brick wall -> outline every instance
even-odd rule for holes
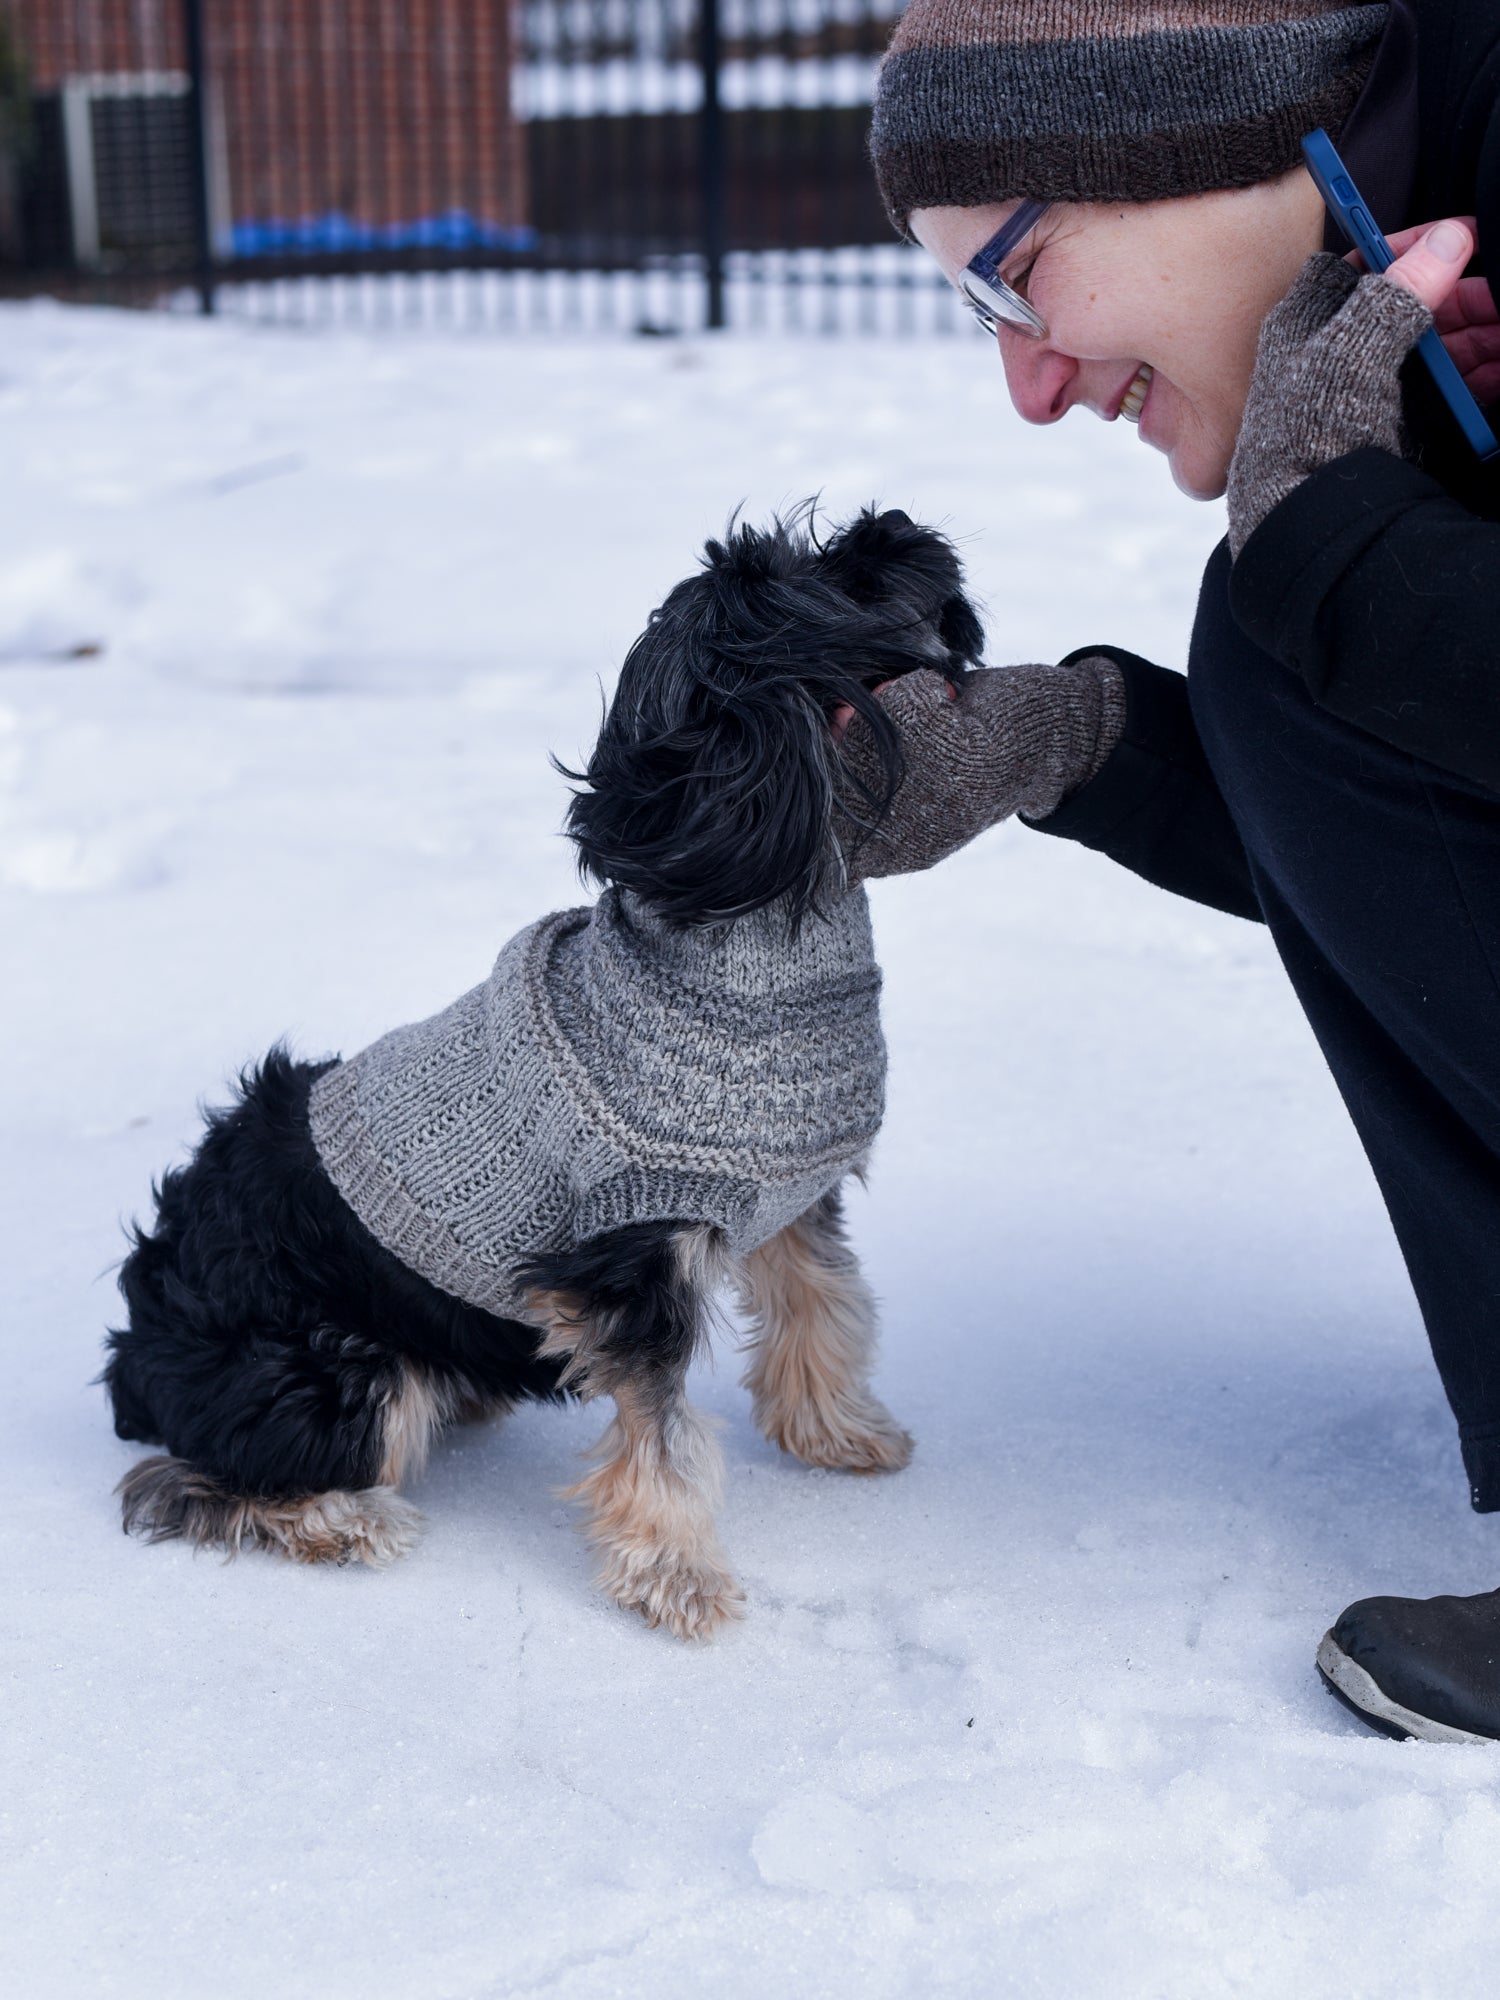
[[[350,230],[384,232],[393,242],[415,226],[460,212],[479,234],[524,229],[528,213],[523,131],[509,109],[515,34],[511,0],[203,0],[203,21],[231,222],[247,247],[255,230],[336,216]],[[184,64],[181,0],[9,0],[39,91],[52,90],[68,75],[180,70]]]
[[[7,11],[16,25],[29,62],[34,88],[42,92],[54,90],[63,79],[71,74],[180,69],[183,63],[180,0],[8,0]]]
[[[526,221],[523,134],[509,111],[513,34],[510,0],[217,0],[212,47],[225,124],[235,216],[290,220],[333,212],[373,226],[408,224],[459,210],[483,225],[511,229]]]

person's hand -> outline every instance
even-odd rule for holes
[[[1478,228],[1473,217],[1461,217],[1438,227],[1459,228],[1467,234],[1468,246],[1445,257],[1437,255],[1426,239],[1435,225],[1423,224],[1395,233],[1388,240],[1398,260],[1386,276],[1412,289],[1434,313],[1435,323],[1446,348],[1476,401],[1482,406],[1500,399],[1500,314],[1487,278],[1457,276],[1471,255]],[[1365,268],[1358,252],[1351,252],[1346,261],[1359,270]]]
[[[872,826],[868,796],[880,790],[881,770],[872,729],[861,717],[848,721],[839,746],[844,782],[834,819],[846,883],[929,868],[990,826],[1018,811],[1041,819],[1102,766],[1124,727],[1124,691],[1118,668],[1107,658],[1092,656],[1062,664],[972,669],[956,686],[935,669],[917,669],[884,686],[878,697],[897,730],[904,771],[889,812]]]
[[[847,729],[855,717],[856,711],[852,703],[841,703],[834,708],[830,723],[834,741],[841,742]],[[894,680],[886,680],[877,684],[870,692],[878,697],[895,684]],[[943,680],[949,701],[956,699],[957,691],[952,681]]]
[[[1434,321],[1426,294],[1443,299],[1454,291],[1472,242],[1466,229],[1439,224],[1423,236],[1385,275],[1359,277],[1347,261],[1325,252],[1309,258],[1292,287],[1262,324],[1255,365],[1227,482],[1229,543],[1235,559],[1260,523],[1312,473],[1353,451],[1373,446],[1401,457],[1405,448],[1399,373],[1407,354]]]

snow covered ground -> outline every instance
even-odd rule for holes
[[[1103,636],[1177,663],[1218,512],[1184,502],[1126,427],[1022,428],[979,341],[673,344],[291,332],[35,306],[0,311],[0,922],[3,939],[0,1920],[9,1993],[189,2000],[601,2000],[610,1995],[1423,1995],[1493,1987],[1500,1765],[1486,1751],[1395,1746],[1361,1732],[1318,1687],[1310,1663],[1323,1626],[1354,1595],[1500,1583],[1500,1538],[1468,1511],[1452,1430],[1370,1176],[1264,937],[1018,827],[1000,828],[932,877],[875,887],[894,1092],[875,1174],[853,1222],[886,1313],[881,1390],[920,1441],[912,1469],[880,1483],[806,1471],[757,1439],[727,1351],[695,1391],[726,1423],[725,1534],[751,1598],[747,1622],[703,1651],[649,1632],[599,1598],[559,1488],[602,1423],[599,1411],[533,1411],[446,1444],[416,1494],[431,1526],[419,1552],[384,1575],[214,1560],[125,1541],[110,1490],[137,1452],[113,1439],[95,1374],[122,1226],[234,1068],[284,1032],[305,1052],[352,1046],[457,994],[517,924],[576,896],[548,752],[579,753],[622,647],[736,501],[759,513],[820,488],[834,513],[878,495],[961,535],[1000,659],[1047,657]]]

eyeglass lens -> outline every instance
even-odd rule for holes
[[[968,307],[985,331],[994,335],[1003,325],[1034,336],[1045,335],[1046,324],[1034,308],[999,277],[999,266],[1034,227],[1051,204],[1044,201],[1021,202],[1002,227],[969,262],[960,277],[960,290]]]

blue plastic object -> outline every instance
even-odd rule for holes
[[[455,209],[437,215],[388,224],[369,224],[335,211],[293,219],[273,218],[240,221],[233,226],[231,254],[245,259],[282,254],[335,254],[347,252],[433,248],[451,250],[478,248],[523,252],[533,249],[539,237],[530,226],[500,226],[472,216],[467,210]]]
[[[1383,272],[1396,260],[1393,252],[1374,220],[1328,134],[1321,127],[1302,140],[1302,150],[1308,169],[1331,213],[1372,272]],[[1443,345],[1436,328],[1429,328],[1422,336],[1417,349],[1471,447],[1482,460],[1500,454],[1500,443]]]

